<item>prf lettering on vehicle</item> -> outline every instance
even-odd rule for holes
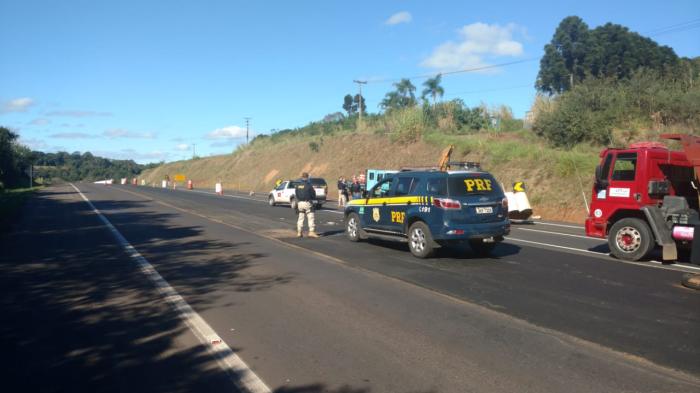
[[[405,217],[405,212],[399,212],[391,211],[391,221],[397,223],[404,223]]]
[[[492,189],[491,180],[487,179],[474,178],[470,178],[464,180],[465,185],[468,192],[481,191],[491,191]]]

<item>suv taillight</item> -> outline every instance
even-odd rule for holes
[[[508,209],[508,201],[507,197],[505,197],[502,199],[502,203],[503,211],[507,214],[509,210]]]
[[[461,204],[459,201],[445,198],[433,198],[433,205],[444,209],[461,209]]]

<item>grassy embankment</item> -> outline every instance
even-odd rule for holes
[[[400,168],[406,166],[436,166],[441,151],[449,144],[456,145],[451,160],[480,161],[483,168],[493,173],[508,191],[514,181],[524,181],[536,215],[549,219],[581,223],[587,214],[582,193],[589,199],[594,169],[598,159],[599,147],[580,146],[568,151],[551,147],[528,131],[495,133],[481,132],[462,135],[434,131],[424,132],[412,142],[399,141],[395,133],[386,133],[386,128],[369,126],[360,131],[337,130],[325,135],[309,135],[302,133],[257,139],[248,146],[240,148],[232,154],[170,163],[145,172],[142,176],[150,185],[158,184],[167,175],[184,174],[199,187],[212,187],[217,180],[223,182],[225,188],[245,191],[266,192],[271,189],[276,179],[294,178],[304,171],[328,180],[331,197],[336,197],[335,182],[340,175],[348,177],[369,168]]]
[[[0,191],[0,232],[5,231],[9,226],[18,216],[20,209],[31,195],[41,187],[34,187],[32,188],[25,188],[6,190]]]

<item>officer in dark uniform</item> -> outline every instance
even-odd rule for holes
[[[297,227],[297,237],[302,237],[302,232],[305,216],[307,217],[309,229],[308,237],[313,238],[317,238],[318,236],[315,231],[315,225],[314,206],[313,202],[316,197],[315,191],[309,180],[309,173],[303,172],[301,181],[296,185],[295,192],[297,203],[298,216]]]

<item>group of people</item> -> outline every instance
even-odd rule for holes
[[[352,177],[352,182],[348,182],[345,177],[341,176],[338,180],[337,186],[338,190],[338,207],[344,207],[349,200],[354,199],[358,199],[362,198],[362,186],[357,175]]]
[[[311,238],[315,238],[319,237],[315,230],[315,219],[313,202],[316,197],[314,189],[312,185],[309,181],[309,174],[304,172],[300,181],[295,187],[295,195],[297,202],[298,219],[297,224],[297,237],[303,237],[303,229],[304,219],[308,220],[309,231],[307,236]],[[337,184],[339,197],[338,198],[338,205],[343,208],[349,200],[362,198],[363,191],[359,176],[352,176],[352,182],[347,182],[345,177],[340,177]],[[280,181],[277,185],[282,184]]]

